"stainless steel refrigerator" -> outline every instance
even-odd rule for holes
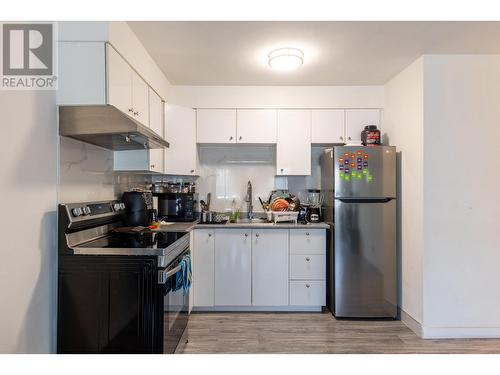
[[[336,317],[357,318],[395,318],[397,313],[396,237],[396,148],[391,146],[343,146],[325,150],[321,158],[321,181],[324,198],[323,216],[330,227],[328,238],[327,275],[327,305]]]

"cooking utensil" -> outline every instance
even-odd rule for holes
[[[258,199],[264,211],[267,211],[265,206],[264,203],[260,197],[258,197]]]
[[[207,206],[207,210],[210,210],[211,198],[211,193],[209,193],[211,192],[207,193],[207,200],[206,204]]]

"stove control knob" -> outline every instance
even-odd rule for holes
[[[116,203],[113,205],[114,211],[118,211],[122,208],[121,207],[119,203]]]
[[[90,208],[88,206],[84,206],[82,209],[83,215],[89,215],[91,212]]]
[[[78,217],[82,215],[83,213],[82,208],[78,207],[72,209],[72,213],[74,217]]]

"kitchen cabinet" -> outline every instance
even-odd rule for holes
[[[195,111],[191,108],[183,107],[176,105],[166,104],[166,136],[171,146],[165,151],[165,173],[172,175],[196,175],[197,171],[197,158],[196,135],[196,116]]]
[[[148,87],[149,105],[149,125],[151,129],[157,134],[166,139],[165,129],[164,112],[164,103],[161,98],[152,88]]]
[[[290,282],[290,306],[325,306],[326,302],[326,288],[325,281],[307,280],[294,280]]]
[[[380,130],[381,120],[381,111],[378,109],[346,109],[346,128],[345,135],[346,139],[346,143],[355,142],[361,142],[361,133],[366,125],[376,125]]]
[[[273,109],[237,109],[237,143],[262,144],[274,144],[277,140],[277,110]]]
[[[215,306],[251,306],[251,286],[252,288],[251,275],[252,251],[251,230],[224,229],[216,230],[215,247]]]
[[[312,110],[311,127],[311,140],[313,144],[343,144],[345,141],[345,110],[341,109],[321,109],[319,110]]]
[[[128,63],[123,59],[115,49],[108,45],[106,46],[107,57],[107,87],[108,103],[114,106],[123,112],[132,117],[134,111],[133,107],[132,88],[132,69]]]
[[[194,306],[201,306],[210,307],[214,306],[214,278],[215,256],[215,231],[211,229],[197,229],[194,231],[193,272],[193,292],[194,296],[193,300]]]
[[[236,143],[236,109],[197,109],[196,114],[197,143]]]
[[[107,75],[108,103],[119,109],[145,126],[149,126],[149,89],[147,83],[132,68],[113,47],[108,44],[106,47],[107,53]]]
[[[252,232],[252,306],[288,306],[288,230],[284,229],[264,229],[260,230],[254,229]]]
[[[311,110],[278,110],[277,116],[278,120],[277,127],[276,165],[277,171],[277,175],[311,175]]]
[[[164,173],[164,149],[146,149],[144,150],[138,150],[116,151],[113,153],[114,161],[113,167],[115,171],[135,171],[159,173]]]

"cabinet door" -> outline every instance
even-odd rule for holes
[[[216,230],[215,238],[215,306],[251,306],[251,230],[227,229]]]
[[[237,110],[237,143],[245,143],[258,144],[262,143],[267,144],[271,144],[276,143],[277,135],[277,111],[272,109],[267,109],[257,110],[251,109],[249,110],[244,109],[240,110]]]
[[[197,152],[196,141],[196,115],[194,109],[170,104],[167,104],[166,123],[166,138],[171,145],[166,151],[166,174],[177,175],[196,175]]]
[[[321,144],[340,144],[344,143],[345,110],[341,109],[335,109],[331,110],[312,110],[311,135],[312,139],[312,143]]]
[[[149,126],[149,88],[146,82],[134,71],[132,71],[132,96],[133,114],[135,119],[145,126]]]
[[[196,229],[194,233],[193,278],[194,306],[214,306],[214,236],[214,230],[208,229]]]
[[[197,124],[197,143],[236,143],[236,109],[198,109],[196,114],[197,118],[196,120]]]
[[[112,105],[133,118],[132,93],[132,69],[128,64],[118,53],[114,48],[108,45],[107,48],[107,84],[108,104]]]
[[[277,175],[311,175],[311,110],[278,110],[278,127],[276,163],[277,169]]]
[[[149,170],[153,172],[160,173],[164,173],[164,154],[165,150],[163,149],[150,149],[148,150],[149,156]]]
[[[148,87],[149,95],[149,125],[152,130],[162,137],[164,133],[164,115],[163,117],[164,109],[164,104],[162,100],[156,93],[152,88]]]
[[[365,126],[370,125],[376,125],[380,129],[380,109],[346,109],[346,143],[355,142],[361,142],[361,133]]]
[[[284,306],[288,304],[288,230],[282,229],[265,229],[263,230],[253,230],[252,237],[252,305],[257,306]]]

